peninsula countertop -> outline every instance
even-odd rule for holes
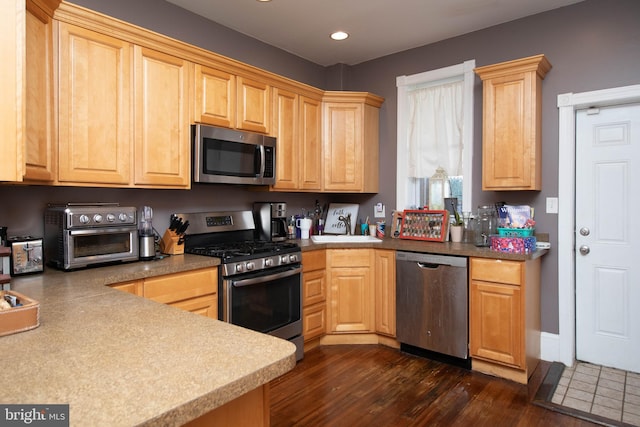
[[[49,269],[43,274],[12,278],[12,289],[40,302],[40,327],[29,331],[0,337],[0,358],[5,368],[3,384],[0,388],[0,402],[4,404],[70,404],[70,425],[87,426],[182,425],[286,373],[295,366],[295,346],[287,341],[201,316],[110,288],[109,284],[219,265],[218,259],[186,255],[159,260],[96,268],[72,272],[61,272]]]

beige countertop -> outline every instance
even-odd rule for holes
[[[12,278],[12,289],[40,302],[40,326],[32,330],[0,338],[0,355],[5,371],[0,389],[0,402],[4,404],[70,404],[70,425],[85,426],[181,425],[222,405],[284,374],[295,366],[295,346],[287,341],[194,314],[110,288],[109,284],[218,265],[218,259],[183,254],[159,260],[65,272],[46,269],[45,274]]]
[[[328,243],[316,244],[311,239],[299,240],[293,240],[301,246],[303,252],[312,250],[323,249],[350,248],[373,248],[447,255],[498,259],[509,260],[524,261],[540,257],[548,253],[548,250],[537,249],[533,253],[527,254],[522,254],[506,253],[492,250],[488,247],[477,247],[473,244],[467,243],[439,242],[397,239],[386,237],[381,242],[369,243]],[[546,241],[549,235],[541,235],[538,240]]]

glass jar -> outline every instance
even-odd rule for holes
[[[478,212],[476,217],[475,232],[475,246],[486,247],[491,245],[490,236],[497,232],[497,217],[495,207],[491,205],[478,206]]]

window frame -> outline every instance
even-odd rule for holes
[[[396,150],[397,154],[396,177],[396,210],[401,211],[407,208],[408,204],[406,199],[407,193],[407,152],[406,148],[408,121],[408,94],[409,88],[420,85],[445,83],[455,79],[461,79],[463,83],[463,130],[462,134],[463,152],[463,174],[462,211],[471,211],[472,203],[473,131],[474,79],[475,60],[467,60],[462,63],[446,67],[407,76],[403,75],[396,78],[397,94],[397,145]]]

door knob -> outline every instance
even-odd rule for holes
[[[579,231],[582,236],[588,236],[590,233],[590,229],[586,227],[582,227]]]
[[[581,245],[583,246],[580,246],[579,250],[582,255],[586,255],[590,253],[590,249],[589,246],[585,245]]]

